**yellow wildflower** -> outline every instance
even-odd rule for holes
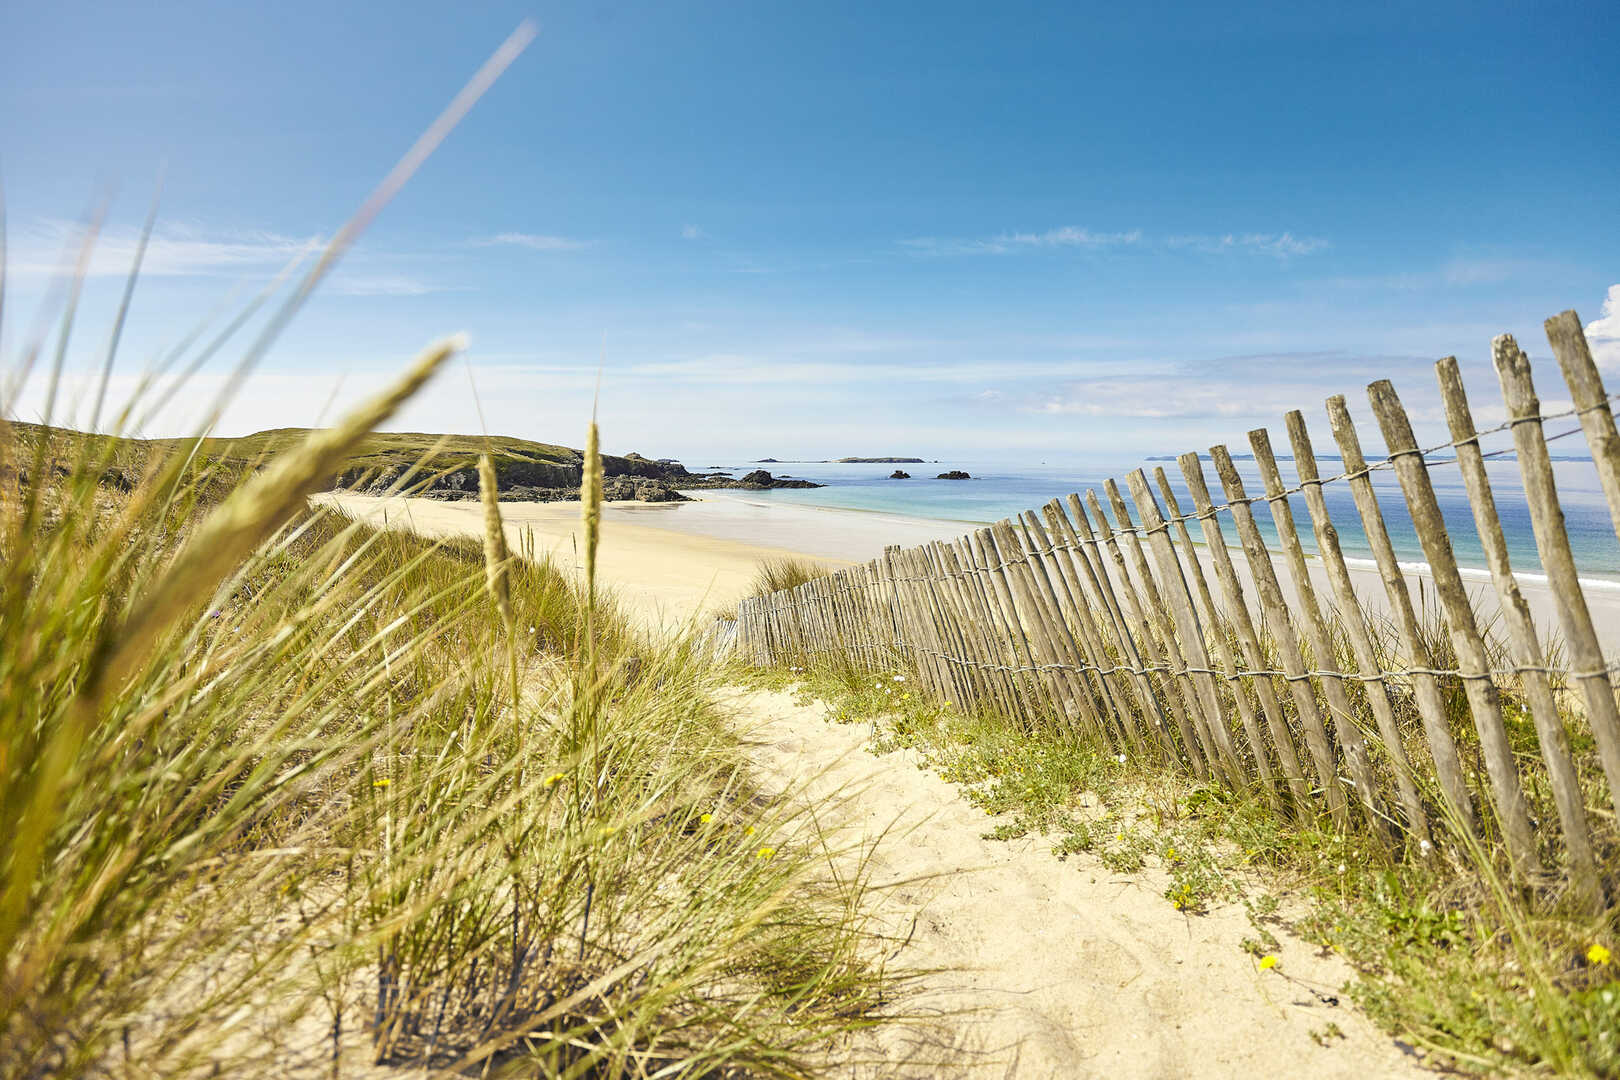
[[[710,824],[713,819],[712,813],[704,812],[706,813],[701,814],[699,819],[702,824]]]
[[[380,788],[390,786],[391,780],[387,778],[383,778],[374,781],[373,786],[375,788]]]
[[[1267,970],[1275,967],[1278,962],[1278,958],[1273,954],[1267,954],[1260,959],[1258,967],[1262,970]]]
[[[768,860],[774,857],[776,853],[776,848],[769,846],[763,846],[756,852],[756,858],[763,860]]]
[[[752,836],[755,832],[755,826],[750,825],[745,828],[745,835]]]
[[[1166,859],[1173,860],[1177,858],[1177,853],[1174,847],[1167,848]]]
[[[1611,950],[1600,944],[1593,944],[1587,950],[1585,954],[1587,961],[1595,965],[1608,965],[1612,958]]]
[[[561,772],[556,772],[543,779],[542,788],[550,788],[565,779],[565,774]]]

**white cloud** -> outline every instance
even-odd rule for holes
[[[961,239],[926,237],[901,240],[902,245],[919,253],[937,255],[1011,254],[1019,252],[1061,248],[1097,249],[1138,244],[1142,239],[1141,231],[1101,233],[1074,226],[1064,226],[1037,233],[1031,232],[1004,233],[994,237],[981,239]]]
[[[685,224],[681,230],[682,239],[691,240],[701,239],[705,234],[703,230],[698,226],[694,224]]]
[[[1291,232],[1206,235],[1176,235],[1153,241],[1139,229],[1120,232],[1097,232],[1077,226],[1064,226],[1040,232],[1015,232],[979,239],[924,237],[901,240],[902,246],[923,255],[1004,255],[1043,250],[1132,248],[1137,249],[1156,247],[1193,250],[1208,254],[1237,253],[1265,254],[1280,258],[1309,254],[1330,246],[1325,239],[1295,235]]]
[[[475,247],[510,246],[521,247],[541,251],[561,251],[576,250],[586,246],[584,242],[561,236],[512,232],[505,232],[485,238],[479,238],[469,241]]]
[[[1208,382],[1190,383],[1175,379],[1151,378],[1144,379],[1108,378],[1071,384],[1059,393],[1036,399],[1026,407],[1026,411],[1054,415],[1076,415],[1111,419],[1122,418],[1158,419],[1198,417],[1231,417],[1284,412],[1303,404],[1296,392],[1279,395],[1266,390],[1265,401],[1260,400],[1252,383],[1239,387]]]
[[[1169,247],[1189,249],[1209,254],[1232,252],[1245,252],[1283,257],[1309,254],[1330,246],[1325,239],[1295,236],[1291,231],[1278,234],[1259,233],[1208,235],[1181,235],[1168,237],[1165,242]]]
[[[1600,368],[1607,371],[1620,371],[1620,283],[1609,287],[1599,318],[1586,325],[1585,331],[1594,359]]]
[[[209,231],[190,224],[160,224],[150,236],[141,268],[142,276],[213,276],[247,271],[272,272],[317,249],[325,238],[320,236],[294,237],[267,231]],[[15,240],[8,271],[22,277],[50,277],[73,268],[83,242],[84,228],[80,223],[47,218],[24,228]],[[108,226],[98,234],[88,262],[86,276],[125,276],[130,272],[141,231],[129,226]]]

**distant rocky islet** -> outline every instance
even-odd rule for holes
[[[662,503],[691,501],[682,491],[703,490],[740,490],[817,489],[827,485],[758,468],[737,476],[718,467],[695,474],[673,459],[651,459],[634,452],[621,456],[603,455],[605,502]],[[501,500],[539,502],[568,501],[578,499],[583,455],[578,461],[504,461],[497,473],[497,486]],[[416,496],[447,501],[472,500],[478,498],[478,477],[476,467],[462,467],[434,476]],[[356,470],[339,477],[338,486],[379,495],[391,490],[405,472],[399,468]],[[926,459],[914,457],[847,457],[824,462],[847,464],[923,463]],[[938,474],[937,479],[971,479],[969,474],[959,469]],[[912,474],[896,468],[888,479],[908,480]],[[750,464],[784,464],[779,459],[763,458]]]

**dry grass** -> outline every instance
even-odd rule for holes
[[[760,596],[795,587],[804,583],[827,575],[829,571],[824,565],[810,559],[789,556],[769,559],[761,562],[749,587],[748,596]]]
[[[449,342],[427,350],[392,389],[327,431],[276,433],[273,461],[258,474],[198,439],[146,443],[0,422],[0,890],[0,1077],[360,1075],[386,1065],[573,1075],[807,1075],[840,1034],[877,1021],[888,987],[859,920],[861,882],[833,872],[839,856],[749,788],[734,737],[709,702],[709,669],[684,645],[637,641],[611,603],[544,564],[511,558],[493,506],[488,546],[374,531],[331,512],[307,510],[305,496],[369,448],[394,445],[372,431],[453,352]],[[337,258],[526,38],[520,30],[399,164],[282,305],[237,371],[245,374]],[[44,348],[30,343],[0,383],[15,394]],[[151,412],[155,402],[137,396],[115,423]],[[415,458],[398,483],[443,464]]]

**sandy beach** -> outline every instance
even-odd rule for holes
[[[792,549],[671,529],[665,507],[654,504],[612,503],[605,505],[597,574],[625,609],[651,630],[682,630],[704,615],[734,609],[763,560],[800,554]],[[481,504],[414,498],[384,498],[327,492],[316,499],[368,521],[406,527],[427,536],[481,535],[483,527]],[[525,533],[532,534],[536,550],[572,572],[580,573],[582,533],[579,502],[506,502],[501,507],[510,545],[516,550]],[[846,565],[845,559],[810,556],[831,567]]]
[[[698,501],[665,504],[607,503],[598,573],[631,611],[651,625],[670,627],[687,624],[700,614],[732,610],[763,559],[797,555],[835,567],[879,557],[886,545],[912,546],[935,540],[951,540],[984,525],[974,522],[916,518],[873,512],[766,503],[730,493],[712,493]],[[328,493],[318,497],[371,520],[403,518],[426,535],[479,534],[483,525],[478,503]],[[532,530],[539,550],[577,569],[580,512],[577,502],[542,503],[508,502],[501,506],[514,545],[525,530]],[[1620,586],[1608,581],[1590,581],[1584,591],[1598,634],[1611,648],[1620,643]],[[1536,574],[1520,573],[1520,586],[1545,641],[1559,639],[1556,603],[1549,586]],[[1351,560],[1350,572],[1363,607],[1374,616],[1388,615],[1386,593],[1376,567]],[[1464,570],[1465,583],[1482,618],[1489,623],[1499,609],[1495,589],[1484,571]],[[1422,563],[1402,563],[1414,604],[1435,610],[1436,600],[1431,571]],[[1332,590],[1323,564],[1311,556],[1312,577],[1321,599],[1331,602]],[[1252,577],[1241,551],[1231,556],[1252,605],[1254,601]],[[1298,602],[1280,558],[1275,565],[1290,604]],[[1208,549],[1198,547],[1212,591],[1217,589]]]

